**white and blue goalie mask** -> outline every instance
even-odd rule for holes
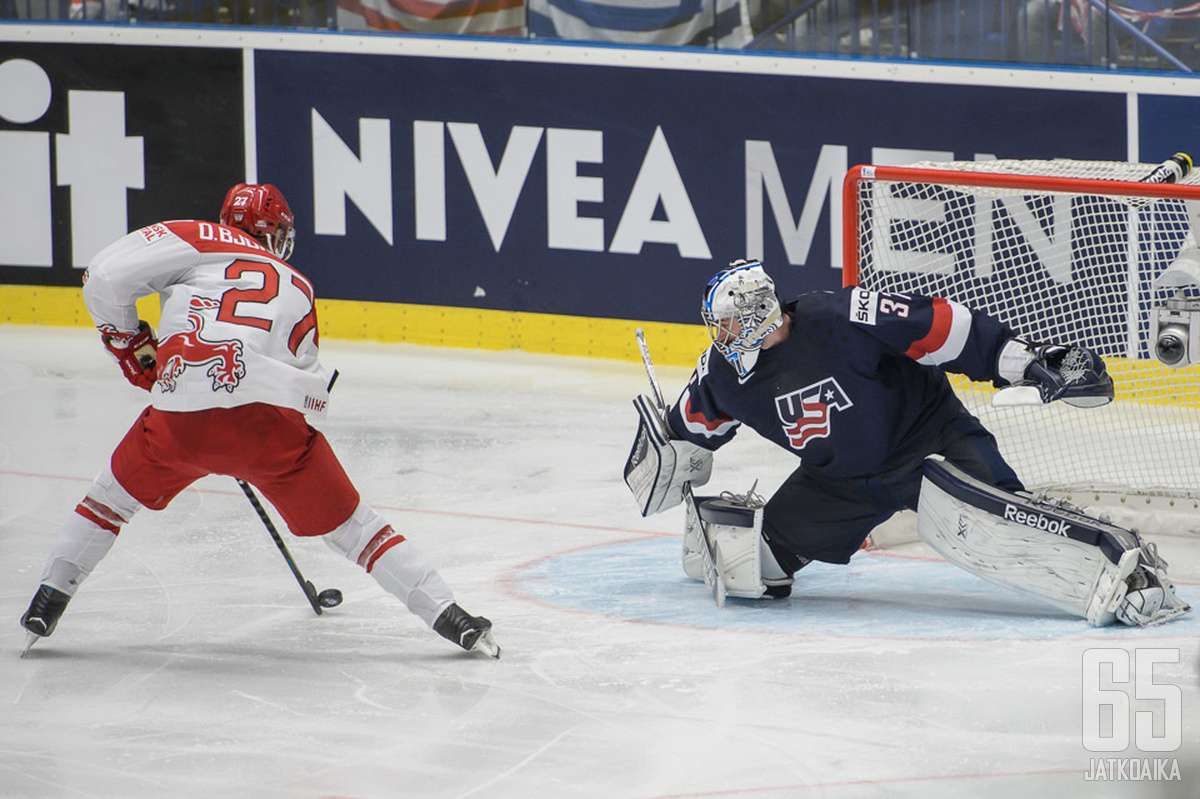
[[[773,280],[767,275],[760,262],[751,260],[737,260],[712,278],[705,289],[701,312],[711,338],[717,350],[734,368],[742,378],[752,371],[757,361],[764,338],[780,327],[782,315]]]

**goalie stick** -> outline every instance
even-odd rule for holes
[[[651,390],[657,409],[665,420],[667,411],[667,406],[656,373],[645,338],[643,329],[639,327],[635,332],[639,348]]]
[[[313,583],[303,577],[286,545],[251,486],[243,480],[235,478],[237,483],[255,510],[274,541],[317,616],[322,615],[324,608],[338,607],[344,599],[340,589],[332,588],[317,592]],[[327,386],[327,394],[331,391],[340,373],[335,369]]]
[[[723,607],[726,595],[724,572],[719,550],[715,554],[704,532],[690,483],[685,483],[683,488],[684,502],[689,519],[688,523],[694,523],[697,529],[700,546],[698,552],[701,558],[702,568],[705,583],[712,593],[714,601],[718,607]],[[635,332],[636,338],[657,411],[665,422],[667,412],[667,407],[642,328],[638,327]]]

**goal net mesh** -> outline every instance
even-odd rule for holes
[[[1179,186],[1154,185],[1156,193],[1177,192],[1167,197],[1138,195],[1148,184],[1137,184],[1155,165],[1116,162],[1003,161],[925,163],[903,168],[865,167],[853,170],[847,183],[845,281],[875,290],[941,296],[992,314],[1032,341],[1085,344],[1102,354],[1115,383],[1116,401],[1102,408],[1080,409],[1058,402],[1043,406],[992,407],[993,386],[951,376],[963,403],[995,434],[1003,453],[1030,489],[1191,498],[1200,497],[1200,366],[1169,368],[1155,360],[1151,329],[1152,312],[1170,295],[1154,283],[1189,240],[1189,205],[1200,200],[1197,171]],[[1106,181],[1101,191],[1083,181]]]

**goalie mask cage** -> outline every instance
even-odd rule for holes
[[[1076,408],[1057,402],[1045,406],[992,407],[993,386],[950,375],[962,401],[996,436],[1002,452],[1029,488],[1076,494],[1163,497],[1190,509],[1200,504],[1200,366],[1170,368],[1155,360],[1150,317],[1171,291],[1154,286],[1189,238],[1189,210],[1200,209],[1199,173],[1179,185],[1138,183],[1155,165],[1114,162],[1000,160],[987,162],[922,163],[908,167],[857,166],[847,174],[844,191],[844,283],[879,291],[940,296],[989,313],[1032,341],[1085,344],[1102,354],[1115,383],[1116,401],[1100,408]]]

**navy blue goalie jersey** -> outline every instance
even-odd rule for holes
[[[832,478],[875,476],[929,446],[936,433],[955,416],[966,412],[950,386],[945,372],[959,373],[980,381],[1002,381],[996,373],[999,352],[1014,332],[996,319],[943,298],[886,294],[851,286],[835,292],[807,293],[782,307],[791,324],[787,339],[761,352],[754,369],[742,380],[713,346],[704,353],[678,401],[668,411],[669,424],[677,436],[712,450],[730,441],[742,424],[803,459],[804,465]]]

